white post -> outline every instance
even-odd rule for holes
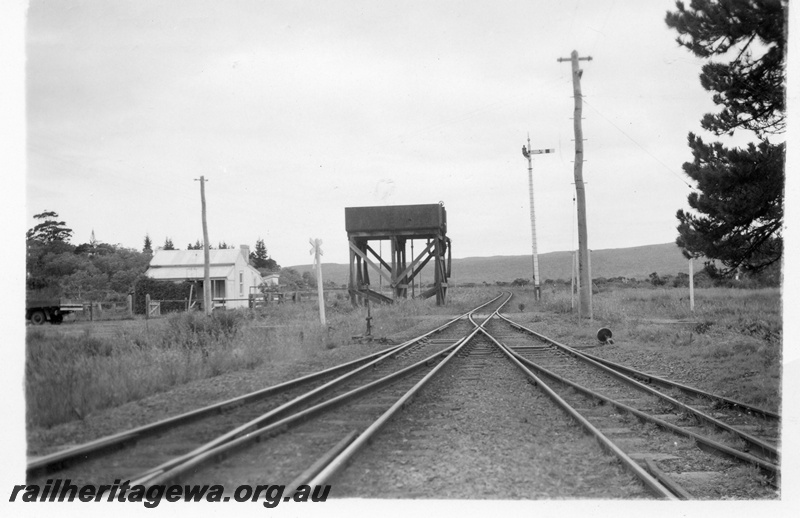
[[[576,258],[573,250],[572,257],[571,283],[571,309],[575,309],[575,269],[576,267],[575,262]]]
[[[324,326],[326,325],[324,298],[323,289],[323,282],[321,268],[321,255],[323,255],[321,248],[322,240],[318,239],[310,239],[309,241],[312,246],[310,253],[314,254],[315,263],[318,288],[318,299],[321,325]]]
[[[576,250],[575,254],[576,260],[576,290],[578,294],[578,314],[579,320],[582,316],[582,306],[580,297],[581,293],[581,273],[580,252]]]
[[[693,258],[689,258],[689,281],[690,303],[690,310],[694,313],[694,283],[693,276],[694,278],[693,265]]]
[[[588,278],[590,283],[589,290],[590,294],[592,294],[593,286],[593,280],[591,266],[591,255],[592,251],[590,248],[588,251],[588,263],[587,265],[589,274]],[[590,320],[593,320],[593,294],[589,299],[589,316]]]

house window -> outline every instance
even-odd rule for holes
[[[211,281],[212,293],[212,299],[225,299],[225,279],[216,279]]]
[[[244,288],[243,275],[243,271],[239,271],[239,293],[240,298],[244,296]]]

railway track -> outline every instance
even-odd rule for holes
[[[392,498],[499,499],[609,498],[650,499],[652,494],[588,436],[540,389],[527,381],[525,376],[488,337],[479,332],[406,411],[396,417],[374,442],[366,447],[347,469],[329,480],[335,495],[350,497]]]
[[[215,437],[215,433],[230,429],[232,421],[246,422],[293,399],[318,386],[383,355],[398,348],[395,346],[341,365],[223,401],[142,426],[110,435],[82,444],[70,447],[45,455],[37,456],[29,460],[27,467],[27,476],[30,481],[58,472],[62,475],[70,475],[72,467],[99,459],[101,463],[115,462],[114,455],[137,457],[131,451],[139,447],[148,448],[151,442],[180,443],[184,441],[195,442],[205,436]],[[204,421],[203,429],[191,426],[199,421]],[[90,471],[90,467],[82,466],[79,470]]]
[[[650,496],[667,499],[775,498],[780,478],[780,457],[776,442],[780,417],[763,410],[713,395],[621,366],[599,361],[576,350],[550,340],[499,315],[479,328],[480,337],[459,353],[473,359],[462,366],[459,378],[464,382],[474,382],[486,376],[499,376],[498,356],[503,356],[561,408],[558,413],[566,413],[639,480]],[[379,470],[380,459],[391,456],[392,450],[379,445],[368,458],[336,482],[346,494],[352,490],[356,496],[370,483],[369,477],[358,476],[359,471]],[[446,486],[431,495],[424,484],[410,490],[424,496],[465,496]],[[446,396],[437,395],[428,404],[427,414],[447,415],[438,408],[436,400]],[[391,467],[394,482],[416,474]],[[392,443],[402,431],[395,429],[389,432],[388,443]],[[551,441],[538,437],[537,442],[541,447],[552,448]],[[426,470],[428,481],[437,479],[436,468]],[[568,472],[560,475],[565,479],[579,479],[583,476]],[[464,464],[466,470],[479,472],[471,459]],[[321,474],[311,482],[318,483],[330,481]],[[390,483],[379,478],[379,487],[385,488]],[[535,462],[519,471],[533,470]],[[634,490],[626,498],[639,496]],[[450,420],[459,420],[451,411]],[[657,384],[661,390],[652,389],[651,384]],[[504,392],[523,390],[518,387]]]
[[[780,456],[778,448],[779,416],[769,412],[615,364],[611,364],[549,339],[502,316],[487,326],[487,331],[512,361],[516,361],[550,388],[605,437],[623,454],[642,467],[674,496],[684,499],[707,498],[774,498],[780,479]]]
[[[340,366],[150,425],[104,438],[30,461],[28,467],[29,483],[41,482],[51,473],[58,472],[60,477],[80,483],[92,483],[117,479],[152,484],[167,480],[176,480],[189,470],[257,441],[281,433],[289,428],[403,378],[413,379],[417,371],[437,362],[442,352],[452,348],[461,336],[475,325],[467,321],[465,314],[429,332],[377,353]],[[496,299],[481,306],[494,303]]]
[[[276,483],[292,488],[336,483],[336,495],[371,496],[476,496],[448,492],[448,482],[466,474],[448,471],[447,463],[431,462],[430,456],[453,446],[449,430],[466,429],[486,443],[484,447],[513,468],[501,495],[491,485],[483,496],[543,498],[580,496],[605,499],[609,491],[619,498],[707,499],[734,498],[775,498],[780,484],[779,415],[600,359],[549,339],[499,314],[512,295],[504,294],[424,335],[352,362],[191,413],[32,461],[29,465],[29,484],[54,473],[88,484],[120,479],[143,485],[184,483],[233,485]],[[485,430],[478,429],[463,408],[498,416]],[[575,462],[565,484],[547,465]],[[418,477],[420,464],[432,470],[425,480],[410,489],[404,485]],[[412,411],[403,412],[417,397],[423,401],[420,418]],[[486,462],[485,471],[498,466],[475,449],[476,463]],[[426,437],[428,446],[416,446],[417,437]],[[430,443],[439,441],[441,449],[430,451]],[[436,480],[442,488],[428,495]],[[521,449],[525,456],[508,454]],[[345,470],[353,462],[358,468]]]

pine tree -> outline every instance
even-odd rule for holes
[[[679,210],[677,214],[679,235],[676,241],[687,257],[702,255],[722,262],[726,268],[723,273],[731,274],[740,267],[750,271],[760,271],[779,261],[782,255],[783,197],[785,143],[772,144],[768,136],[781,134],[785,128],[785,88],[786,2],[782,0],[692,0],[688,10],[683,2],[676,2],[677,11],[667,13],[666,24],[678,32],[677,42],[701,58],[730,57],[728,62],[710,61],[702,67],[701,85],[713,94],[714,103],[721,107],[720,112],[707,114],[701,120],[702,127],[715,135],[732,135],[738,131],[751,131],[758,142],[741,149],[729,149],[718,142],[708,144],[692,132],[688,138],[694,161],[683,165],[684,170],[697,184],[697,191],[689,194],[688,203],[696,213]]]
[[[252,265],[256,268],[267,268],[269,263],[268,262],[269,257],[268,256],[266,247],[263,239],[259,238],[256,242],[254,250],[255,251],[250,253],[250,260]]]
[[[163,246],[163,250],[175,250],[175,248],[171,238],[167,237]]]
[[[250,261],[253,266],[258,269],[264,269],[275,272],[281,269],[280,265],[273,259],[269,257],[265,244],[263,239],[259,238],[256,242],[254,252],[250,252]]]
[[[55,220],[59,217],[57,213],[52,211],[45,211],[34,216],[35,219],[43,221],[26,232],[26,238],[48,244],[55,242],[59,242],[68,243],[73,233],[72,229],[65,227],[65,222]]]
[[[151,239],[147,233],[144,239],[143,252],[143,253],[152,254],[152,243]]]
[[[758,146],[751,144],[745,149],[727,149],[719,143],[707,145],[698,137],[691,135],[690,142],[695,161],[684,165],[685,172],[697,182],[698,192],[691,193],[688,198],[689,205],[703,216],[679,210],[677,216],[679,222],[677,244],[690,254],[699,253],[709,258],[720,260],[727,267],[722,273],[731,274],[740,266],[749,271],[759,271],[780,260],[782,255],[783,195],[785,144],[774,146],[762,141]]]

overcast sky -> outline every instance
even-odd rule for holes
[[[569,64],[555,61],[574,50],[594,60],[583,64],[585,162],[590,248],[599,249],[672,242],[676,234],[675,211],[686,206],[688,187],[680,165],[691,158],[685,137],[714,106],[697,79],[702,63],[677,46],[663,19],[673,0],[433,1],[254,1],[32,0],[25,14],[22,0],[7,0],[0,4],[0,56],[3,60],[0,105],[4,175],[2,213],[4,238],[13,239],[34,224],[33,214],[52,209],[75,231],[73,243],[88,242],[93,229],[98,240],[140,249],[146,233],[159,245],[169,236],[180,249],[202,237],[198,177],[207,176],[210,241],[252,245],[262,236],[273,258],[283,265],[310,263],[308,237],[322,238],[326,261],[347,262],[344,207],[385,204],[445,203],[455,257],[530,253],[527,164],[520,151],[529,132],[534,149],[554,147],[557,154],[537,157],[534,164],[539,252],[574,248],[572,92]],[[3,315],[19,325],[11,344],[22,344],[22,319],[18,318],[23,282],[15,282],[1,302]],[[9,348],[4,383],[21,394],[23,347]],[[784,350],[786,395],[796,394],[800,368],[796,347]],[[786,236],[793,234],[799,183],[787,175]],[[23,471],[24,447],[3,454],[4,478]],[[20,280],[24,274],[24,246],[3,258]],[[4,398],[4,413],[24,422],[23,397]],[[786,319],[786,344],[798,336],[797,319]],[[784,308],[798,308],[797,290],[784,290]],[[3,433],[24,445],[24,427],[12,427]],[[798,286],[796,270],[785,267],[785,286]],[[786,265],[797,264],[797,247],[787,247]],[[796,454],[786,456],[787,472],[797,473]],[[788,148],[787,171],[796,170],[793,148]],[[794,35],[789,56],[800,53]],[[789,108],[800,101],[790,88]]]
[[[534,175],[539,253],[575,248],[573,106],[570,64],[556,62],[574,50],[594,60],[582,63],[589,247],[597,250],[675,241],[676,211],[685,207],[689,187],[680,165],[691,158],[686,133],[701,132],[698,120],[715,106],[697,80],[703,62],[678,45],[663,20],[673,0],[452,1],[182,1],[102,0],[29,2],[26,40],[27,150],[27,226],[43,209],[56,211],[74,232],[73,244],[89,241],[92,230],[99,241],[141,249],[145,233],[160,247],[169,236],[179,249],[202,238],[199,177],[205,175],[210,243],[250,244],[262,236],[270,254],[281,266],[310,263],[308,238],[322,238],[325,262],[348,262],[344,207],[391,204],[445,203],[454,257],[528,254],[531,250],[527,163],[520,151],[529,133],[533,149],[555,148],[557,153],[534,158]]]

